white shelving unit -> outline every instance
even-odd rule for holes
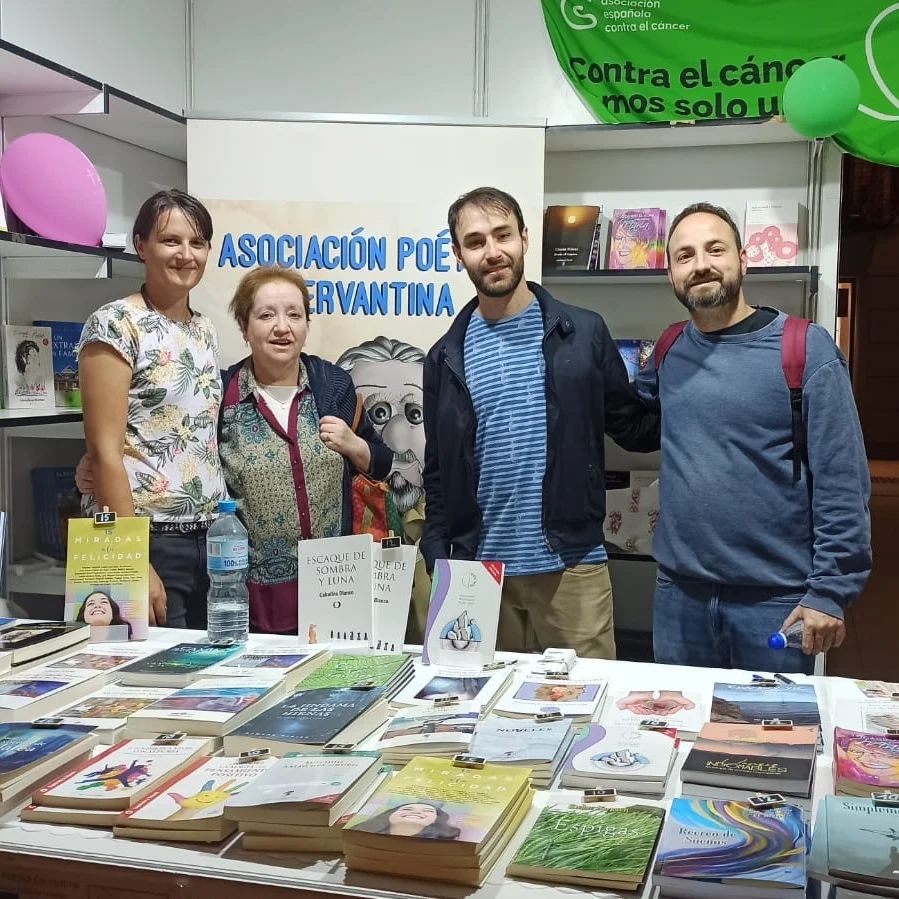
[[[39,130],[54,132],[77,144],[96,165],[108,194],[110,231],[128,231],[140,201],[160,186],[186,186],[186,121],[182,110],[169,110],[67,68],[7,41],[0,40],[0,123],[3,145],[24,133]],[[143,267],[135,253],[77,245],[6,231],[0,233],[0,321],[25,325],[36,319],[83,321],[97,306],[133,291],[143,278]],[[6,543],[9,560],[5,589],[10,596],[32,595],[50,605],[64,590],[64,568],[32,557],[35,547],[35,525],[29,471],[36,466],[74,465],[83,451],[83,416],[79,410],[58,409],[42,411],[0,410],[0,506],[10,512],[10,538]]]

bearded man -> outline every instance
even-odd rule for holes
[[[636,380],[643,400],[662,404],[660,518],[654,534],[653,553],[659,565],[654,603],[654,653],[660,663],[812,673],[815,655],[843,642],[845,610],[862,590],[872,565],[868,506],[870,482],[864,445],[846,362],[825,328],[810,324],[805,335],[805,365],[801,390],[803,450],[795,443],[790,394],[781,357],[786,314],[771,308],[749,306],[742,286],[748,263],[735,222],[725,210],[704,202],[684,209],[672,222],[667,245],[668,277],[677,298],[689,310],[690,320],[659,362],[659,350]],[[802,648],[769,649],[768,636],[802,622]],[[795,453],[805,456],[794,470]]]

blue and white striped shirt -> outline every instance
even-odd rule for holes
[[[476,313],[470,319],[464,342],[464,370],[476,417],[475,458],[479,468],[477,497],[483,520],[477,559],[504,561],[507,576],[523,575],[559,571],[567,566],[561,557],[547,546],[542,519],[542,493],[547,451],[546,432],[545,360],[542,352],[543,322],[539,304],[534,300],[517,315],[491,323]],[[602,544],[572,562],[597,563],[608,559]]]

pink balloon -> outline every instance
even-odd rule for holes
[[[30,133],[10,142],[0,160],[0,188],[8,205],[19,219],[39,236],[60,241],[89,246],[100,246],[107,222],[107,202],[104,187],[96,169],[84,153],[71,142],[50,133]]]

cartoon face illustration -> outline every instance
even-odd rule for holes
[[[397,339],[380,336],[348,349],[337,359],[337,364],[349,372],[357,391],[363,398],[365,415],[385,442],[394,452],[393,466],[387,480],[398,510],[402,514],[414,507],[423,494],[424,445],[422,373],[425,353],[420,349]]]
[[[224,804],[230,796],[238,792],[245,787],[247,782],[235,783],[236,778],[229,778],[216,787],[214,778],[203,783],[201,790],[191,796],[185,796],[179,793],[169,792],[168,795],[179,805],[179,809],[168,816],[168,820],[183,820],[199,816],[203,812],[216,806]]]

